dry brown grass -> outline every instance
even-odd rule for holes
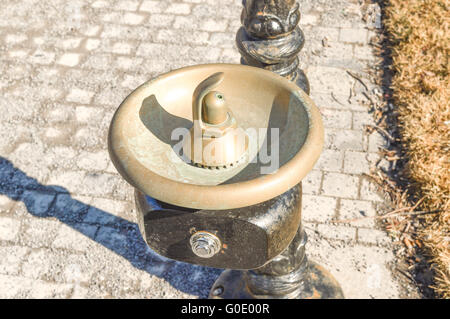
[[[398,122],[402,146],[408,158],[403,174],[407,176],[417,200],[421,199],[419,211],[439,211],[439,214],[428,215],[425,225],[419,232],[420,238],[435,265],[435,289],[443,298],[450,298],[450,124],[450,96],[449,73],[450,35],[449,29],[450,17],[450,0],[389,0],[386,9],[385,23],[391,43],[394,76],[392,80],[393,99],[398,109]]]

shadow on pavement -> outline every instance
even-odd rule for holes
[[[222,270],[187,264],[170,260],[158,255],[147,246],[142,237],[137,224],[116,216],[97,208],[83,203],[73,198],[65,188],[58,186],[49,186],[43,185],[13,165],[8,159],[0,156],[0,195],[5,195],[16,201],[22,201],[31,215],[42,218],[54,217],[67,225],[126,259],[135,267],[164,279],[176,289],[189,294],[204,298],[208,297],[209,289]],[[50,206],[41,201],[41,197],[50,198]]]

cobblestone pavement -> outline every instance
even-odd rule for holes
[[[239,63],[239,55],[234,43],[235,34],[240,25],[241,0],[198,0],[168,1],[126,0],[120,1],[82,0],[2,0],[0,7],[0,163],[0,297],[115,298],[181,298],[206,297],[210,287],[221,271],[172,261],[156,255],[146,247],[136,227],[133,190],[118,174],[109,160],[106,139],[109,123],[120,102],[138,85],[161,73],[184,66],[212,62]],[[301,55],[301,62],[311,82],[312,96],[322,112],[326,129],[326,147],[319,162],[304,182],[304,219],[309,236],[308,253],[310,257],[327,267],[340,283],[347,298],[383,298],[418,297],[415,288],[401,284],[394,272],[395,259],[390,238],[370,218],[350,223],[337,223],[332,221],[374,216],[387,209],[383,197],[363,175],[374,165],[388,165],[379,161],[378,148],[385,141],[376,133],[365,135],[363,125],[373,123],[362,84],[348,73],[357,74],[371,92],[381,92],[370,80],[366,71],[377,62],[368,43],[380,24],[375,10],[375,19],[363,21],[365,6],[354,0],[301,0],[300,5],[303,16],[301,22],[307,41]]]

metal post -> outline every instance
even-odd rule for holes
[[[210,297],[215,298],[331,298],[343,298],[343,292],[336,280],[322,267],[307,259],[305,252],[307,237],[300,222],[296,236],[285,250],[261,268],[246,271],[228,270],[218,279],[211,290]],[[303,71],[298,68],[299,60],[297,55],[304,46],[304,34],[298,26],[300,19],[299,4],[294,0],[244,0],[241,21],[243,25],[237,33],[237,46],[242,56],[241,63],[270,70],[289,79],[294,82],[308,94],[310,90],[309,83]]]
[[[299,64],[298,54],[303,47],[305,41],[303,32],[298,25],[300,18],[299,4],[295,0],[243,0],[244,6],[241,17],[242,26],[237,33],[237,46],[242,56],[241,63],[270,70],[293,81],[309,95],[309,83],[304,72],[298,68]]]

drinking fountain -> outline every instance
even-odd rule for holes
[[[322,150],[324,132],[319,111],[310,98],[296,84],[272,72],[251,66],[228,64],[208,64],[188,67],[166,73],[140,86],[125,99],[114,115],[109,131],[108,144],[111,160],[124,179],[135,188],[135,197],[140,231],[148,246],[162,256],[187,263],[226,269],[211,288],[209,298],[343,298],[342,290],[331,274],[314,262],[307,259],[305,252],[306,237],[301,220],[301,181],[313,167]]]

